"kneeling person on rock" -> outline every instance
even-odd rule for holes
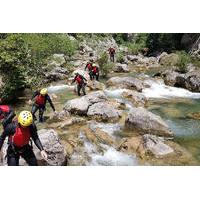
[[[81,96],[80,92],[82,89],[83,94],[86,95],[85,89],[86,83],[87,85],[87,80],[81,75],[79,73],[75,73],[75,76],[73,80],[72,81],[73,84],[76,80],[77,86],[77,92],[79,96]]]
[[[31,100],[29,100],[29,102],[30,104],[35,97],[35,101],[32,107],[32,111],[31,112],[35,121],[36,120],[38,119],[36,118],[35,114],[39,108],[39,122],[43,122],[44,121],[43,116],[44,112],[46,108],[46,102],[47,100],[55,113],[55,108],[49,95],[48,94],[48,90],[45,88],[41,89],[43,90],[37,91],[33,94],[33,96]]]
[[[35,155],[32,149],[32,147],[29,143],[32,139],[40,151],[41,152],[41,156],[46,160],[47,158],[47,154],[43,148],[43,147],[37,133],[37,129],[34,123],[33,122],[33,117],[30,111],[21,111],[19,115],[17,121],[13,122],[8,125],[7,126],[4,131],[0,137],[0,151],[2,147],[5,139],[7,136],[8,138],[7,160],[8,166],[18,166],[20,157],[24,158],[28,165],[33,166],[37,166],[37,160]]]

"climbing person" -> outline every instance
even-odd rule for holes
[[[99,69],[95,63],[94,64],[93,62],[92,67],[93,76],[96,77],[97,82],[99,79]]]
[[[43,122],[44,121],[43,116],[44,112],[46,108],[46,102],[48,101],[50,105],[54,112],[55,113],[56,113],[55,108],[49,95],[48,96],[48,92],[47,88],[44,88],[39,91],[35,91],[33,95],[31,100],[29,100],[29,104],[31,104],[33,99],[35,98],[35,101],[32,107],[32,111],[31,112],[33,116],[34,120],[38,120],[37,119],[35,115],[35,113],[36,113],[38,109],[39,111],[39,122]]]
[[[85,94],[86,96],[85,87],[87,83],[87,79],[86,79],[81,75],[79,73],[75,73],[75,75],[74,79],[73,79],[71,84],[73,84],[76,80],[77,86],[77,90],[78,96],[82,96],[81,95],[80,91],[82,90],[84,96]]]
[[[110,59],[111,62],[114,62],[115,58],[115,49],[112,47],[111,47],[107,50],[109,51]]]
[[[20,157],[24,158],[28,165],[33,166],[37,166],[37,160],[32,148],[32,146],[28,143],[31,143],[31,139],[32,139],[37,147],[40,151],[42,158],[46,160],[48,156],[44,149],[38,136],[36,125],[34,124],[33,119],[31,112],[27,111],[21,111],[19,115],[17,121],[14,121],[8,125],[7,126],[0,137],[0,151],[2,147],[5,139],[7,137],[8,137],[7,160],[8,167],[9,166],[18,166]]]
[[[0,105],[0,121],[2,121],[3,128],[5,129],[5,128],[8,124],[12,122],[13,118],[15,117],[15,113],[12,107],[11,107],[7,105]]]
[[[93,81],[94,77],[92,70],[92,62],[87,62],[86,66],[85,67],[85,71],[88,70],[90,78],[91,81],[92,79]]]

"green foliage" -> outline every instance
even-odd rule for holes
[[[100,67],[100,72],[101,70],[102,77],[106,77],[108,73],[109,73],[113,66],[113,63],[109,63],[109,58],[107,53],[105,52],[103,52],[100,57],[97,61]]]
[[[183,35],[184,34],[178,33],[151,33],[150,35],[149,33],[146,42],[146,47],[148,47],[151,53],[158,51],[165,51],[169,53],[175,50],[180,50],[181,48],[180,42]]]
[[[117,59],[116,60],[117,62],[122,63],[124,59],[124,55],[123,52],[119,52],[117,55]]]
[[[4,100],[10,100],[14,98],[19,91],[20,90],[25,87],[26,84],[25,79],[23,72],[26,67],[28,63],[28,52],[24,41],[20,35],[21,34],[8,34],[5,38],[0,40],[0,71],[3,76],[4,85],[1,91],[0,92],[1,98]]]
[[[189,63],[191,62],[191,58],[189,54],[188,54],[184,51],[179,51],[178,53],[177,51],[178,57],[178,61],[177,66],[178,66],[180,71],[185,72],[186,72],[186,68]]]

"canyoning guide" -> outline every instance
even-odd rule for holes
[[[33,166],[37,166],[37,160],[35,155],[33,151],[32,145],[30,145],[31,139],[32,139],[37,147],[40,151],[42,158],[46,160],[48,156],[43,147],[37,133],[37,129],[36,126],[33,121],[33,117],[30,111],[21,111],[19,115],[17,121],[13,121],[12,123],[8,124],[0,137],[0,151],[2,147],[5,139],[7,137],[8,137],[7,160],[8,167],[9,166],[18,166],[20,157],[24,158],[28,165]]]
[[[0,105],[0,121],[2,121],[3,128],[5,129],[5,128],[8,124],[12,122],[13,118],[15,117],[15,113],[12,107],[11,107],[7,105]]]
[[[87,84],[87,79],[86,79],[81,75],[79,73],[75,73],[75,75],[74,79],[73,79],[71,84],[73,84],[75,81],[77,84],[77,90],[78,96],[82,96],[81,95],[80,91],[82,90],[84,96],[85,94],[86,96],[85,87]]]
[[[43,122],[44,121],[43,116],[44,112],[46,109],[46,102],[48,101],[50,105],[54,112],[56,112],[55,109],[55,108],[49,95],[48,96],[48,92],[47,88],[44,88],[39,91],[34,92],[34,93],[31,100],[29,100],[29,104],[31,104],[33,99],[35,99],[35,101],[32,107],[32,111],[31,112],[33,116],[34,120],[38,120],[37,119],[35,115],[35,113],[36,113],[38,109],[39,111],[39,122]]]
[[[108,50],[110,57],[110,61],[113,62],[114,62],[115,58],[115,53],[116,53],[114,48],[112,47],[111,46]]]

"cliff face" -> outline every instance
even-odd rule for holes
[[[200,56],[200,33],[185,33],[182,38],[181,40],[181,44],[183,47],[184,48],[189,52],[194,55]]]

